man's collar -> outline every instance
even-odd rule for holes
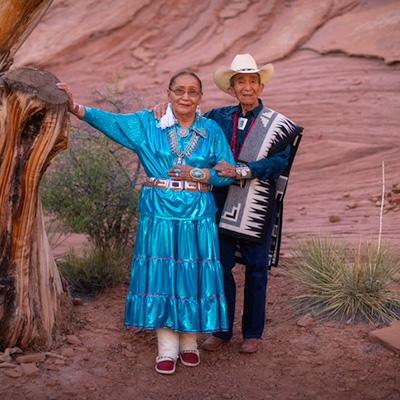
[[[258,115],[263,108],[264,107],[261,99],[257,99],[259,100],[259,105],[252,110],[254,115],[254,116]]]
[[[255,108],[247,112],[246,115],[249,113],[251,113],[254,115],[252,116],[257,116],[262,109],[264,107],[261,99],[258,99],[259,103]],[[242,113],[242,108],[240,103],[233,109],[233,113],[237,113],[239,115],[243,114]]]

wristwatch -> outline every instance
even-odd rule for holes
[[[251,172],[250,168],[246,165],[245,164],[241,164],[236,166],[236,179],[247,179],[251,178]]]

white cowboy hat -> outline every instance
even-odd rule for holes
[[[214,81],[218,87],[218,88],[227,93],[230,86],[230,79],[235,75],[239,73],[258,73],[260,77],[261,83],[265,85],[269,82],[272,77],[274,69],[273,65],[270,63],[259,69],[258,70],[256,62],[250,54],[237,54],[232,63],[230,68],[226,67],[218,67],[214,72]]]

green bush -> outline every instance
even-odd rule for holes
[[[388,245],[379,246],[374,242],[367,242],[359,247],[349,248],[344,242],[327,237],[323,238],[314,237],[310,239],[298,242],[291,261],[283,264],[285,273],[295,279],[300,285],[302,290],[301,294],[293,299],[293,303],[303,312],[319,317],[330,318],[338,317],[347,321],[363,320],[388,322],[400,317],[400,294],[391,288],[394,282],[395,276],[400,270],[399,258],[397,252]]]
[[[69,238],[70,234],[66,230],[60,220],[55,218],[45,218],[45,229],[50,246],[53,252],[60,246]]]
[[[101,134],[81,129],[71,129],[68,149],[60,154],[54,161],[54,163],[44,176],[41,183],[41,196],[44,208],[47,213],[62,221],[67,232],[83,234],[98,248],[102,250],[131,248],[133,244],[135,229],[137,221],[137,206],[139,191],[136,187],[140,165],[133,153],[116,144]]]
[[[94,297],[106,288],[123,283],[128,279],[129,268],[132,251],[110,250],[105,251],[95,248],[84,251],[83,255],[78,255],[73,251],[66,254],[61,261],[57,262],[59,270],[70,286],[70,290],[73,296]]]

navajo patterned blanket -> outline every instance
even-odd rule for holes
[[[238,180],[231,184],[219,224],[219,228],[222,233],[260,244],[266,240],[268,229],[273,224],[270,253],[270,266],[277,266],[279,257],[282,225],[283,201],[287,186],[290,170],[301,139],[303,128],[279,113],[264,107],[256,119],[252,128],[247,137],[240,154],[240,161],[245,163],[270,157],[283,149],[291,143],[291,150],[288,165],[278,179],[263,181],[259,179],[245,180]],[[241,262],[240,250],[237,254],[237,261]],[[276,209],[275,220],[271,221]]]

